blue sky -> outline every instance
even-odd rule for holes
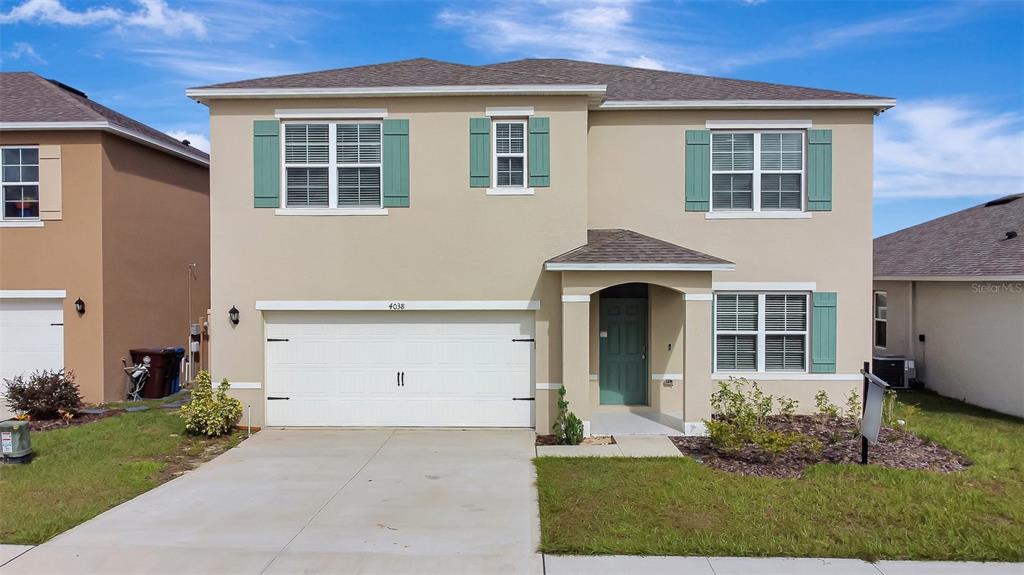
[[[222,81],[420,57],[479,64],[525,57],[564,57],[843,90],[898,98],[898,106],[878,117],[875,147],[875,234],[883,234],[1003,195],[1024,191],[1024,2],[807,2],[772,0],[669,1],[611,0],[584,2],[546,0],[507,2],[289,2],[269,0],[132,0],[0,0],[0,69],[31,70],[79,88],[98,101],[177,136],[206,145],[207,109],[184,97],[184,88]]]

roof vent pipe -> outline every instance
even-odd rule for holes
[[[1004,237],[1003,240],[1009,240],[1018,237],[1018,232],[1016,231],[1011,230],[1006,232]]]

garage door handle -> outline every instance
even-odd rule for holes
[[[270,400],[288,400],[291,398],[287,397],[273,396],[269,396],[265,399]]]
[[[287,338],[267,338],[266,342],[287,342],[290,340]]]
[[[50,323],[50,326],[62,326],[65,324],[63,323]]]
[[[518,401],[535,401],[535,397],[515,397],[511,400]]]

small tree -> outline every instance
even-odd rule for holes
[[[582,442],[584,431],[582,422],[575,414],[568,410],[569,402],[565,399],[566,389],[564,385],[559,388],[558,410],[558,414],[552,428],[558,444],[563,445],[577,445]]]
[[[185,421],[186,431],[192,434],[213,437],[228,433],[235,424],[240,419],[243,409],[241,402],[227,395],[230,383],[224,378],[215,392],[212,387],[212,381],[209,372],[204,370],[199,372],[191,390],[191,399],[189,403],[182,406],[179,414]]]
[[[28,377],[21,375],[4,380],[7,388],[6,395],[6,403],[12,411],[25,414],[31,419],[40,420],[55,419],[63,413],[74,414],[82,407],[82,399],[72,371],[62,370],[34,372]]]

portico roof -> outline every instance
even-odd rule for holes
[[[586,244],[550,259],[544,264],[547,271],[659,271],[663,270],[702,271],[735,270],[735,263],[627,229],[590,229],[588,233],[588,240]]]

